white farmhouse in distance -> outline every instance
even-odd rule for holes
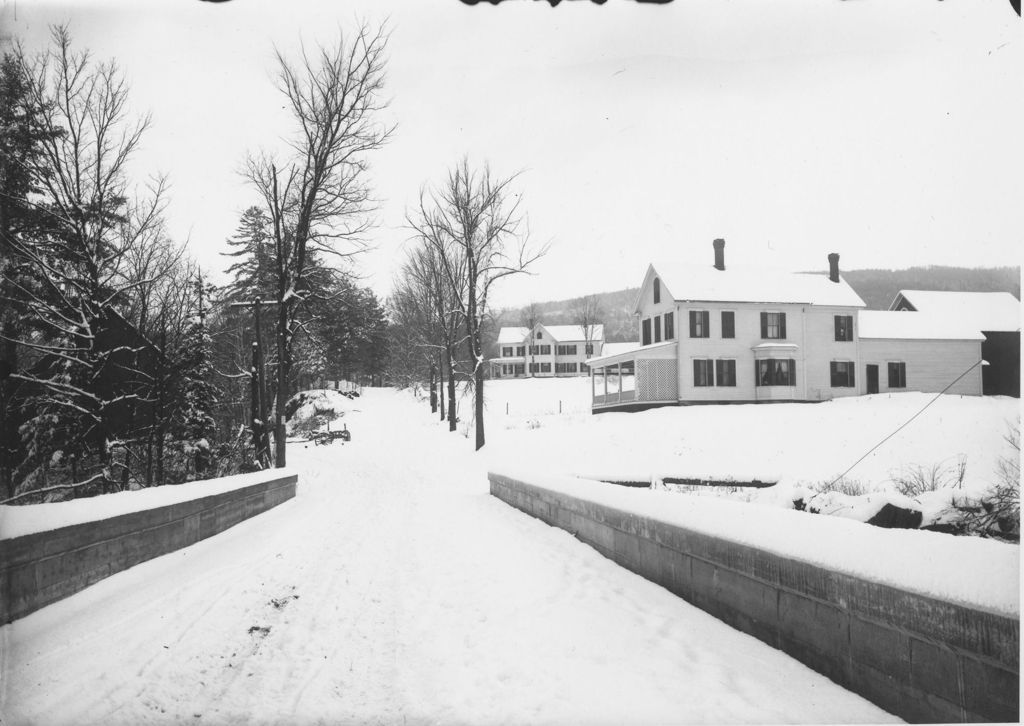
[[[595,324],[587,326],[573,325],[545,325],[539,322],[532,329],[524,327],[501,327],[498,338],[498,357],[490,360],[492,378],[529,377],[555,377],[587,375],[589,371],[586,364],[588,358],[601,355],[604,347],[604,324]]]
[[[969,325],[952,324],[930,315],[864,310],[866,304],[839,274],[839,255],[829,254],[829,274],[786,272],[751,266],[725,266],[725,240],[714,240],[714,265],[649,264],[633,309],[638,321],[640,345],[587,360],[592,370],[592,411],[639,410],[659,405],[816,401],[888,391],[929,391],[976,395],[982,394],[981,332]]]

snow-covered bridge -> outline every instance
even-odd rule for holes
[[[297,497],[208,540],[125,571],[0,629],[3,668],[2,711],[9,723],[336,723],[343,722],[534,723],[881,722],[894,718],[774,649],[737,631],[606,559],[568,534],[524,515],[489,495],[484,462],[464,441],[442,432],[408,397],[388,391],[368,391],[350,421],[356,438],[350,445],[291,447],[290,458],[301,479]]]

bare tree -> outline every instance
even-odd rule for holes
[[[520,321],[522,326],[528,330],[530,335],[525,352],[528,354],[528,363],[524,363],[526,366],[526,373],[532,376],[534,364],[534,353],[535,347],[532,333],[535,326],[541,322],[541,311],[538,303],[532,301],[522,309]]]
[[[285,466],[285,406],[288,396],[297,305],[310,291],[309,268],[312,253],[325,253],[345,257],[365,250],[364,233],[369,229],[372,204],[368,184],[366,154],[383,146],[394,131],[375,118],[387,106],[382,96],[387,36],[383,28],[374,29],[362,24],[352,37],[342,36],[334,47],[320,47],[312,57],[303,50],[299,64],[295,66],[277,51],[277,85],[297,126],[288,159],[279,160],[263,152],[248,159],[245,175],[261,197],[271,223],[275,257],[278,373],[275,432],[277,466]]]
[[[484,421],[484,355],[481,332],[489,312],[490,295],[495,284],[503,278],[527,272],[529,266],[546,252],[546,247],[532,252],[528,247],[528,236],[519,206],[519,195],[514,193],[511,186],[516,177],[496,178],[486,164],[482,170],[471,169],[468,159],[464,158],[449,173],[445,185],[434,191],[421,193],[419,208],[410,223],[426,244],[434,250],[446,279],[453,289],[458,289],[464,275],[464,292],[453,300],[464,330],[467,351],[473,373],[475,433],[475,446],[478,451],[485,444]]]
[[[583,332],[586,346],[585,355],[593,355],[593,341],[596,334],[596,328],[600,323],[604,313],[602,308],[600,296],[593,294],[578,298],[571,303],[570,310],[574,323],[579,325]]]

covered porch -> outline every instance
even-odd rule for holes
[[[675,340],[659,345],[636,347],[587,360],[591,373],[592,411],[626,410],[635,408],[678,403],[678,393],[676,347]]]

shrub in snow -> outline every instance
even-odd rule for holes
[[[890,474],[890,478],[895,487],[896,491],[906,496],[915,497],[924,493],[949,488],[962,488],[966,475],[967,459],[963,454],[958,456],[955,464],[934,463],[929,467],[917,465],[906,467],[898,474]]]

